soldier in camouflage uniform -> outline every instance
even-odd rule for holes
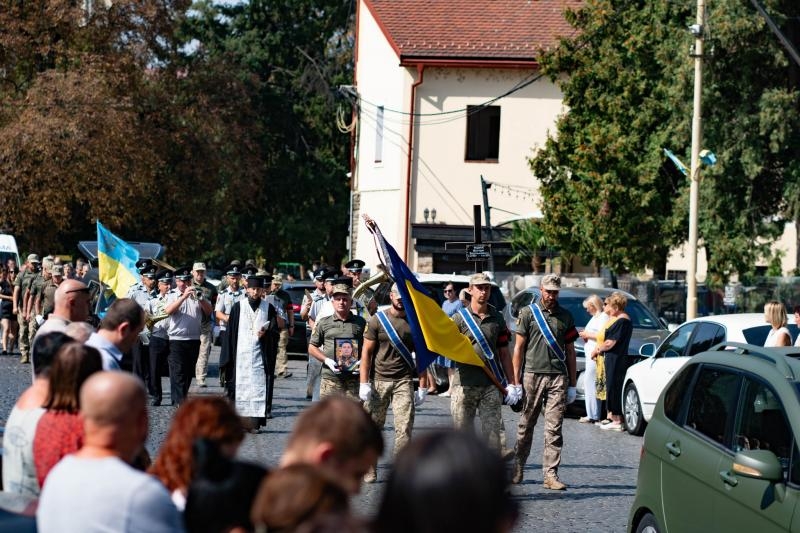
[[[457,362],[453,378],[451,400],[451,412],[455,427],[473,429],[476,410],[482,423],[482,431],[490,447],[500,452],[500,440],[499,435],[502,427],[501,408],[503,396],[482,368]],[[487,341],[495,359],[499,360],[506,375],[512,377],[510,356],[508,348],[510,334],[502,314],[488,303],[491,290],[491,281],[485,274],[477,273],[470,278],[469,291],[472,297],[470,304],[466,309],[471,314]],[[469,331],[467,324],[461,314],[457,313],[452,317],[461,332],[471,340],[474,349],[481,359],[485,359],[479,343]],[[516,382],[513,378],[507,390],[506,403],[515,403],[515,399],[511,398],[516,392]]]
[[[383,429],[389,404],[392,406],[395,432],[394,455],[407,444],[411,437],[414,421],[415,407],[422,404],[427,394],[427,378],[425,372],[420,378],[420,386],[415,396],[413,379],[417,374],[414,360],[408,361],[394,345],[384,324],[377,313],[370,318],[364,334],[364,345],[361,359],[359,395],[366,408],[379,428]],[[390,324],[396,339],[406,348],[409,358],[414,349],[411,331],[406,315],[401,296],[395,283],[390,292],[391,308],[386,311],[379,311]],[[365,482],[370,483],[376,481],[376,470],[373,466],[364,478]]]
[[[332,291],[333,314],[320,318],[316,323],[309,344],[309,355],[323,363],[320,387],[320,399],[334,394],[344,394],[358,401],[360,354],[366,322],[363,317],[351,313],[352,297],[352,290],[346,280],[342,278],[335,280]]]
[[[563,362],[548,344],[529,306],[522,309],[518,315],[513,362],[514,373],[518,376],[522,369],[523,353],[525,362],[523,384],[526,397],[519,423],[512,476],[512,483],[521,483],[523,476],[523,469],[530,452],[533,430],[543,406],[545,411],[544,444],[542,464],[544,489],[564,490],[567,486],[557,478],[563,442],[562,426],[566,405],[575,400],[576,366],[574,343],[578,336],[571,313],[557,303],[561,280],[556,274],[550,274],[543,277],[540,289],[542,296],[537,304],[556,342],[566,357]]]
[[[53,256],[47,256],[43,258],[41,271],[36,274],[30,281],[30,285],[25,297],[27,314],[29,320],[28,329],[28,338],[29,346],[33,347],[33,341],[40,324],[40,319],[43,324],[42,310],[42,301],[41,296],[43,292],[45,284],[49,282],[52,276],[53,260]]]
[[[21,356],[20,363],[30,363],[29,318],[26,313],[25,298],[30,289],[30,284],[32,280],[39,271],[41,267],[41,262],[38,255],[30,253],[27,257],[24,268],[17,276],[14,281],[13,306],[13,312],[16,316],[19,324],[18,337],[18,345]]]

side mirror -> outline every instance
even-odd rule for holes
[[[783,470],[778,458],[772,451],[766,450],[746,450],[740,452],[735,455],[733,463],[732,470],[735,474],[750,478],[761,479],[775,483],[783,481]]]
[[[639,354],[644,357],[653,357],[656,351],[656,345],[653,343],[645,343],[640,346]]]

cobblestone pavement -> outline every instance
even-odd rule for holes
[[[565,492],[554,492],[542,488],[541,456],[542,450],[541,420],[534,432],[534,442],[522,485],[512,486],[512,495],[521,507],[516,531],[574,532],[579,531],[624,531],[628,512],[634,496],[641,443],[641,438],[622,433],[602,431],[592,426],[578,423],[576,419],[567,419],[564,424],[565,446],[559,475],[569,487]],[[305,399],[305,361],[293,358],[288,365],[293,377],[277,380],[273,409],[274,418],[268,421],[266,433],[247,436],[240,450],[240,458],[272,466],[277,464],[296,417],[310,402]],[[17,357],[0,357],[0,421],[6,419],[18,394],[30,383],[30,365],[19,365]],[[388,448],[379,465],[377,483],[364,486],[361,494],[352,501],[358,514],[369,516],[377,507],[389,471],[393,439],[392,416],[388,414],[384,438]],[[451,426],[448,398],[430,396],[416,414],[415,429],[416,434],[432,429]],[[150,433],[146,448],[155,456],[165,436],[175,408],[168,405],[150,408]],[[203,389],[192,387],[190,394],[223,394],[217,379],[218,348],[214,348],[209,367],[209,387]],[[518,416],[505,406],[503,412],[509,447],[513,447]],[[169,404],[169,381],[164,377],[165,404]]]

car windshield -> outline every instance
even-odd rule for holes
[[[294,304],[301,304],[304,295],[307,290],[313,293],[314,287],[294,286],[296,287],[284,287],[284,291],[288,292]]]

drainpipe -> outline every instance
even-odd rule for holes
[[[410,118],[407,153],[406,201],[405,208],[405,239],[403,251],[404,261],[408,263],[410,255],[409,249],[410,235],[410,203],[412,170],[412,159],[413,137],[415,121],[415,111],[416,91],[417,87],[423,83],[424,75],[424,65],[417,64],[418,81],[414,82],[411,87]]]

